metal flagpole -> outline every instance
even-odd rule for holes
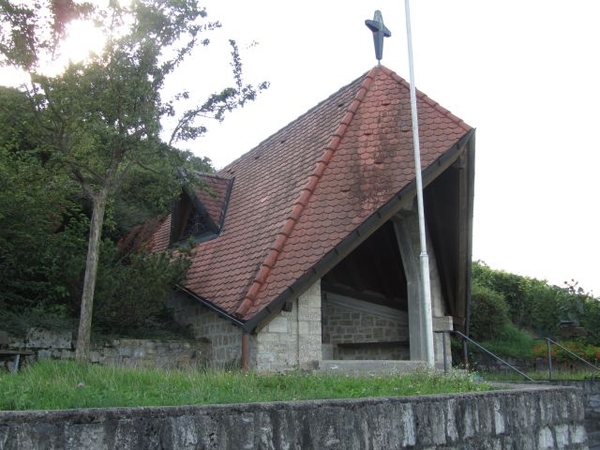
[[[434,366],[433,323],[432,315],[431,296],[429,261],[427,250],[423,197],[422,172],[421,167],[419,134],[416,93],[414,78],[414,69],[412,47],[411,25],[409,0],[405,0],[405,9],[410,79],[411,114],[412,118],[412,128],[414,147],[414,153],[418,210],[418,214],[420,237],[420,244],[421,248],[420,259],[422,291],[421,312],[421,336],[425,336],[425,356],[428,365]]]

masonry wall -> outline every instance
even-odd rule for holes
[[[251,344],[250,355],[251,367],[259,371],[284,371],[296,368],[311,368],[316,366],[316,362],[322,359],[321,314],[321,295],[320,280],[311,287],[292,304],[291,311],[282,311],[250,338]]]
[[[410,356],[408,342],[408,316],[406,312],[330,293],[325,293],[323,303],[323,342],[325,348],[329,347],[330,357],[324,359],[347,360],[408,360]]]
[[[207,367],[209,355],[209,349],[207,344],[201,341],[191,342],[179,340],[162,341],[145,339],[114,339],[100,343],[93,343],[89,357],[93,363],[112,366],[157,368],[168,369]],[[8,347],[11,350],[27,350],[33,354],[21,360],[21,365],[32,364],[35,360],[50,359],[66,360],[75,358],[75,342],[70,331],[52,331],[36,328],[31,328],[23,339],[11,337]],[[0,361],[0,369],[13,370],[13,360]]]
[[[585,426],[588,436],[589,450],[596,449],[600,450],[600,379],[589,379],[587,380],[578,380],[572,381],[562,380],[552,381],[553,385],[573,386],[582,390],[585,415]]]
[[[240,449],[351,450],[390,450],[408,448],[416,450],[442,449],[504,449],[537,450],[559,449],[572,450],[587,449],[580,390],[562,387],[437,396],[326,401],[284,402],[253,404],[188,407],[18,412],[0,412],[0,448],[4,450],[78,450],[189,449],[236,450]]]
[[[197,301],[183,294],[175,294],[166,304],[172,311],[175,320],[182,325],[188,327],[196,339],[208,344],[208,359],[210,367],[219,368],[240,367],[241,361],[241,345],[242,333],[241,329],[235,326],[229,321],[220,317]]]

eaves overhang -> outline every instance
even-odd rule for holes
[[[177,289],[197,301],[208,309],[215,313],[222,318],[230,321],[234,325],[241,328],[246,332],[246,323],[229,314],[225,311],[218,307],[208,300],[198,295],[192,291],[178,284]]]

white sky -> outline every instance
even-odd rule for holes
[[[494,268],[545,280],[558,285],[573,278],[586,289],[600,295],[600,233],[598,229],[600,184],[598,135],[600,115],[600,3],[596,0],[502,0],[411,0],[411,11],[416,87],[477,129],[477,152],[474,229],[474,259],[481,259]],[[217,167],[222,167],[376,64],[371,34],[364,24],[378,8],[393,36],[385,40],[382,63],[408,80],[404,1],[312,0],[294,2],[259,0],[210,0],[205,3],[210,17],[221,21],[224,27],[212,37],[215,50],[228,36],[238,40],[242,49],[254,40],[260,44],[242,53],[249,81],[269,80],[272,87],[250,106],[229,116],[222,124],[210,125],[208,134],[189,146],[196,154],[209,156]],[[210,78],[214,68],[200,59],[190,78],[201,86]],[[228,68],[225,59],[220,68]]]
[[[600,292],[600,234],[598,230],[600,179],[597,175],[600,145],[597,138],[600,98],[600,3],[596,0],[486,0],[411,0],[413,47],[417,88],[477,129],[477,149],[473,256],[492,267],[560,284],[573,278],[597,296]],[[222,21],[223,28],[209,35],[213,43],[208,48],[199,50],[179,74],[174,86],[187,88],[201,100],[221,87],[229,75],[227,38],[236,38],[241,50],[248,82],[270,81],[271,88],[243,110],[232,113],[222,124],[210,124],[207,136],[182,146],[201,156],[208,156],[218,169],[227,164],[375,65],[372,35],[364,24],[378,8],[393,36],[385,40],[382,63],[408,80],[404,0],[304,0],[300,2],[265,0],[205,0],[210,19]]]

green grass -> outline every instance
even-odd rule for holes
[[[400,376],[370,377],[351,377],[327,374],[309,375],[293,372],[288,374],[262,375],[254,373],[173,371],[115,368],[93,365],[84,365],[69,361],[40,361],[16,374],[0,373],[0,410],[38,410],[107,407],[134,407],[215,404],[316,399],[330,399],[421,395],[489,390],[489,385],[475,381],[473,376],[465,372],[453,372],[447,375],[429,370],[423,370]]]
[[[481,342],[481,345],[490,351],[502,357],[523,358],[530,358],[535,343],[535,339],[530,333],[518,329],[511,325],[505,325],[500,331],[496,337],[492,340]]]
[[[565,370],[555,369],[552,374],[552,380],[577,381],[592,379],[600,379],[600,371],[588,370]],[[526,380],[517,373],[509,371],[498,371],[494,372],[480,372],[481,379],[491,382],[522,382]],[[545,382],[549,380],[548,370],[543,371],[525,371],[524,373],[535,381]]]

